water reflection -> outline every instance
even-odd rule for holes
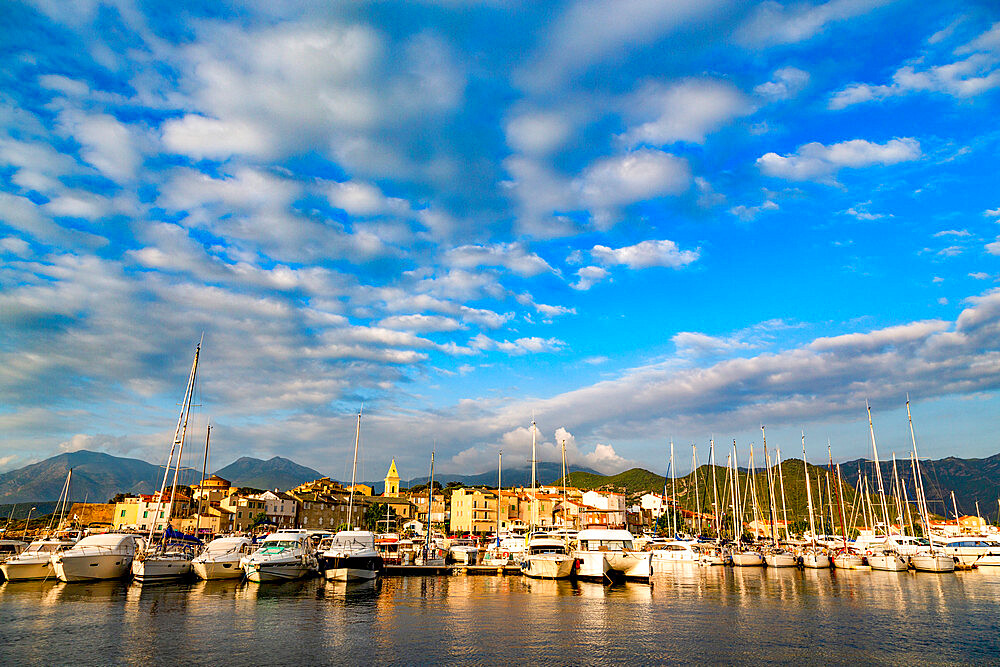
[[[649,584],[604,584],[563,580],[533,580],[518,576],[388,577],[378,582],[346,583],[314,579],[261,585],[231,580],[137,586],[122,582],[79,584],[20,582],[0,584],[0,645],[21,664],[86,663],[165,663],[184,655],[208,664],[266,664],[413,662],[507,663],[511,662],[594,663],[724,662],[769,660],[815,662],[997,662],[994,650],[1000,601],[1000,569],[944,575],[860,571],[705,567],[678,565],[656,574]]]

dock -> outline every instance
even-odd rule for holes
[[[383,571],[384,576],[416,576],[461,574],[472,575],[517,575],[521,573],[520,567],[516,565],[498,566],[476,565],[392,565],[385,565]]]

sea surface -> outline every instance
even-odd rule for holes
[[[651,585],[633,583],[610,585],[568,581],[535,581],[516,576],[387,577],[377,583],[347,584],[313,579],[275,584],[239,582],[198,582],[139,586],[125,581],[93,583],[19,582],[0,584],[0,665],[138,665],[519,664],[803,663],[927,665],[946,664],[1000,664],[1000,568],[943,575],[857,571],[820,571],[679,565],[667,573],[655,575]]]

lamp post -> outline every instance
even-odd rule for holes
[[[31,514],[36,508],[37,507],[31,507],[28,514],[23,534],[22,533],[22,538],[25,537],[27,532]]]

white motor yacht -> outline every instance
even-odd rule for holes
[[[244,572],[240,565],[240,559],[249,554],[252,548],[251,540],[246,537],[223,537],[211,541],[202,552],[191,561],[193,571],[198,578],[208,580],[240,578],[244,576]]]
[[[256,551],[241,559],[240,564],[249,580],[258,583],[292,580],[302,578],[317,570],[317,562],[312,550],[308,545],[309,533],[305,530],[289,530],[278,531],[267,536]]]
[[[467,538],[456,538],[452,540],[449,549],[448,556],[454,563],[466,565],[478,565],[480,550],[474,539],[465,537]]]
[[[10,558],[0,566],[0,570],[5,578],[10,581],[46,579],[55,575],[51,559],[52,555],[70,548],[75,544],[76,540],[66,540],[50,538],[33,541],[23,552]]]
[[[21,540],[7,539],[0,539],[0,564],[22,552],[28,545],[28,543]]]
[[[941,551],[953,557],[957,563],[968,566],[975,564],[980,564],[982,557],[991,554],[1000,554],[1000,543],[994,539],[982,537],[967,537],[947,538],[940,547]]]
[[[577,536],[579,547],[572,554],[579,564],[577,573],[579,577],[602,580],[607,578],[648,580],[651,574],[651,552],[634,551],[632,534],[628,530],[596,528],[581,530]]]
[[[130,572],[132,562],[136,554],[144,548],[145,542],[141,537],[131,534],[106,533],[86,536],[70,549],[50,555],[56,576],[62,581],[69,582],[116,579],[121,578]]]
[[[320,571],[326,579],[340,581],[370,580],[376,578],[382,572],[384,563],[382,557],[377,551],[375,545],[375,535],[372,531],[355,530],[351,531],[340,531],[336,535],[321,542],[319,549],[318,566]]]
[[[528,540],[526,557],[521,566],[522,574],[529,577],[550,579],[567,578],[572,574],[575,559],[569,554],[569,550],[564,540],[543,534],[535,534]]]

